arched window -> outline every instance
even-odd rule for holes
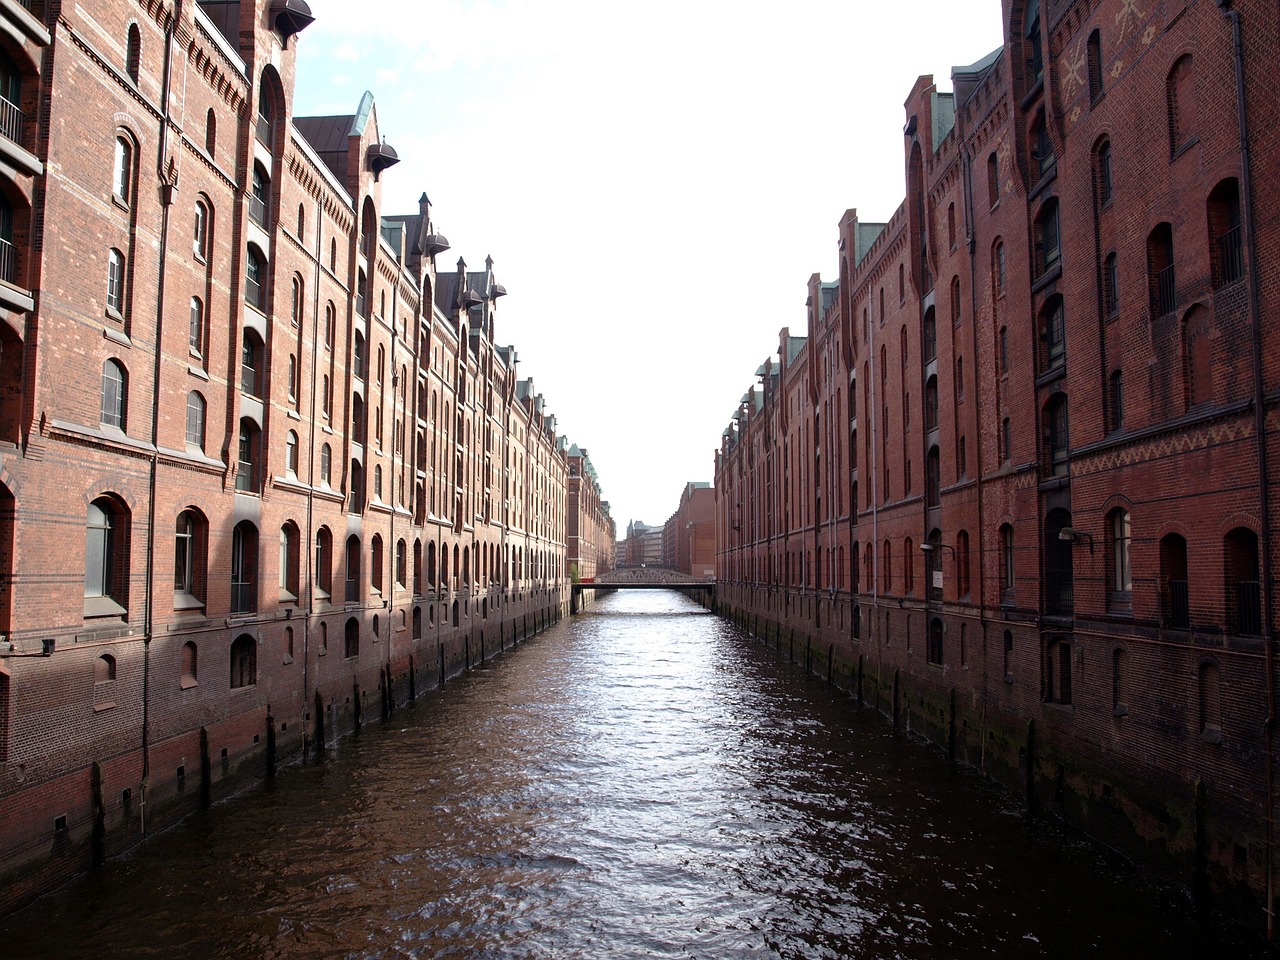
[[[987,158],[987,174],[989,207],[994,208],[1000,200],[999,163],[997,154],[993,151]]]
[[[1059,212],[1057,198],[1050,197],[1044,201],[1036,217],[1034,228],[1035,250],[1035,264],[1037,276],[1041,276],[1058,265],[1060,256]]]
[[[120,616],[126,612],[129,557],[128,544],[128,514],[112,497],[101,497],[92,501],[87,510],[85,548],[84,612],[86,617],[107,616]]]
[[[361,549],[359,538],[353,534],[346,540],[345,559],[345,601],[352,602],[360,600],[360,571]]]
[[[1173,311],[1177,305],[1174,266],[1174,252],[1172,226],[1167,221],[1157,225],[1150,233],[1147,240],[1148,274],[1151,316],[1156,317],[1163,316]]]
[[[1056,157],[1053,144],[1045,115],[1042,110],[1036,116],[1032,124],[1029,137],[1032,147],[1033,172],[1035,182],[1043,179],[1053,168],[1056,162]]]
[[[196,644],[192,641],[186,641],[181,649],[180,672],[180,687],[185,689],[198,685],[198,650]]]
[[[315,542],[315,569],[314,573],[317,596],[325,598],[329,596],[332,585],[332,538],[328,527],[322,526],[317,530]]]
[[[961,598],[968,597],[971,592],[971,584],[969,538],[967,531],[962,530],[957,532],[956,538],[955,557],[957,576],[957,593]]]
[[[232,689],[254,686],[256,682],[256,650],[257,644],[255,638],[249,634],[242,634],[233,641],[230,651],[230,685]]]
[[[1046,475],[1055,476],[1067,475],[1069,460],[1069,438],[1067,397],[1061,393],[1056,393],[1049,400],[1044,409],[1045,443],[1045,460],[1044,467]]]
[[[415,539],[413,547],[413,592],[415,596],[421,595],[423,591],[422,568],[422,545],[420,539]]]
[[[115,140],[113,170],[113,194],[116,200],[127,206],[131,202],[132,196],[133,172],[133,162],[134,152],[132,142],[129,138],[123,135],[118,135]]]
[[[207,525],[202,515],[193,509],[187,509],[176,517],[174,553],[174,609],[192,609],[202,607],[204,603],[207,579],[206,569],[207,539]]]
[[[1258,536],[1253,530],[1246,527],[1236,527],[1224,539],[1224,565],[1225,569],[1227,620],[1229,630],[1235,635],[1258,636],[1262,634],[1262,613],[1259,568]]]
[[[1241,211],[1238,179],[1229,178],[1220,182],[1209,196],[1207,214],[1209,233],[1209,246],[1215,289],[1242,279],[1244,272]]]
[[[1187,540],[1177,533],[1170,533],[1160,541],[1160,567],[1163,626],[1168,629],[1187,630],[1191,624],[1188,575]]]
[[[100,405],[100,421],[103,426],[113,427],[122,431],[127,430],[127,383],[126,374],[122,366],[112,358],[104,362],[102,370]]]
[[[1219,667],[1217,663],[1207,660],[1200,664],[1198,672],[1199,725],[1201,739],[1211,743],[1220,742],[1222,734],[1221,684]]]
[[[279,545],[279,584],[281,600],[296,601],[300,591],[300,530],[293,521],[288,521],[281,527]]]
[[[247,303],[259,309],[266,309],[266,260],[256,246],[249,245],[246,259],[246,275],[245,298]]]
[[[429,541],[427,547],[427,583],[430,588],[435,589],[437,585],[437,549],[434,541]]]
[[[1114,197],[1113,188],[1112,153],[1109,139],[1104,138],[1099,142],[1095,152],[1095,171],[1096,185],[1099,207],[1104,208],[1110,205]]]
[[[1069,638],[1052,635],[1048,640],[1045,659],[1045,678],[1044,689],[1046,702],[1070,705],[1072,701],[1072,647]]]
[[[364,424],[365,416],[363,399],[356,393],[352,398],[352,419],[350,435],[352,442],[358,444],[364,444]]]
[[[305,207],[303,203],[299,203],[297,210],[296,230],[296,234],[299,240],[305,242]]]
[[[925,312],[923,319],[923,359],[926,364],[935,359],[937,354],[937,344],[935,310],[931,305]]]
[[[384,585],[383,578],[383,542],[380,534],[374,534],[371,541],[371,585],[374,591],[382,594]]]
[[[904,540],[903,552],[904,564],[904,593],[909,594],[914,594],[914,566],[915,562],[914,545],[912,538],[908,537]]]
[[[253,613],[257,608],[258,530],[252,522],[246,520],[237,524],[233,531],[231,555],[231,611],[233,615]]]
[[[302,279],[296,275],[292,278],[291,293],[291,311],[290,315],[291,323],[294,327],[299,327],[303,318],[304,295],[304,288]]]
[[[926,382],[925,391],[925,429],[929,432],[938,429],[939,400],[936,375],[931,375]]]
[[[195,447],[203,451],[205,436],[205,415],[206,407],[205,400],[199,392],[191,391],[188,395],[186,412],[185,441],[187,445]]]
[[[274,146],[275,105],[274,96],[265,71],[260,80],[258,95],[258,114],[256,124],[256,139],[270,149]]]
[[[108,255],[108,270],[106,300],[107,313],[117,319],[121,318],[125,315],[126,295],[126,259],[124,254],[116,248],[110,248]]]
[[[296,476],[298,469],[298,436],[295,431],[289,430],[286,434],[285,465],[286,474]]]
[[[242,339],[242,367],[241,392],[249,396],[263,400],[266,386],[265,379],[264,348],[262,340],[255,330],[245,329]]]
[[[1000,528],[1000,583],[1002,603],[1012,602],[1016,579],[1014,530],[1011,524],[1005,523]]]
[[[212,107],[207,110],[206,118],[205,141],[205,151],[211,157],[213,157],[216,149],[216,113]]]
[[[137,84],[140,74],[141,46],[140,30],[136,23],[131,23],[128,29],[126,48],[126,59],[125,64],[127,73],[132,81]]]
[[[1041,309],[1039,327],[1040,340],[1043,345],[1043,370],[1048,371],[1065,365],[1065,328],[1062,299],[1056,294],[1049,298]]]
[[[331,419],[332,415],[332,394],[330,377],[325,373],[322,377],[321,406],[322,413],[326,420]]]
[[[346,621],[344,636],[344,657],[348,659],[358,657],[360,648],[360,627],[358,619],[353,616]]]
[[[1196,139],[1196,116],[1197,108],[1194,84],[1193,58],[1189,54],[1177,59],[1168,76],[1166,88],[1171,156],[1174,156]]]
[[[1071,616],[1073,609],[1073,560],[1072,553],[1074,538],[1069,534],[1064,538],[1062,534],[1071,525],[1071,516],[1069,511],[1060,508],[1050,511],[1044,522],[1044,609],[1046,614],[1052,616]]]
[[[204,331],[204,311],[202,301],[197,297],[192,297],[190,303],[189,328],[188,337],[189,353],[198,359],[202,359],[203,355]]]
[[[326,443],[322,445],[320,452],[320,479],[323,486],[327,487],[331,485],[331,449],[329,444]]]
[[[365,497],[363,468],[360,461],[354,459],[351,463],[350,472],[348,512],[355,513],[362,513],[365,503]]]
[[[1107,317],[1114,317],[1118,315],[1119,311],[1118,265],[1116,251],[1112,251],[1104,258],[1103,275],[1103,292],[1105,309]]]
[[[267,229],[271,197],[270,184],[270,178],[263,166],[259,163],[255,163],[252,172],[251,191],[248,201],[248,211],[251,219],[260,226]]]
[[[361,332],[357,330],[354,335],[352,353],[352,371],[354,376],[362,381],[366,379],[366,373],[365,340]]]
[[[942,619],[935,617],[930,619],[928,634],[928,663],[942,666],[944,650],[943,637],[944,633]]]
[[[289,400],[296,406],[299,389],[299,377],[298,362],[297,358],[294,354],[290,354],[288,358],[287,367],[287,395]]]
[[[935,445],[929,448],[926,461],[926,502],[928,506],[933,507],[939,506],[941,501],[941,477],[939,448]]]
[[[1123,509],[1117,509],[1111,512],[1108,520],[1110,600],[1114,603],[1130,603],[1133,584],[1132,577],[1131,548],[1132,543],[1130,513]]]
[[[947,215],[947,232],[949,248],[952,252],[956,249],[957,243],[955,203],[952,202],[948,204]]]
[[[1114,369],[1110,375],[1108,385],[1107,412],[1108,428],[1112,431],[1119,430],[1123,426],[1124,408],[1124,395],[1123,374],[1120,369]]]
[[[198,259],[203,260],[207,259],[211,220],[209,207],[204,200],[197,200],[195,205],[193,227],[193,253]]]
[[[1104,86],[1100,31],[1096,29],[1090,35],[1087,42],[1087,69],[1088,85],[1091,104],[1097,102],[1102,95]]]
[[[259,493],[260,487],[261,432],[256,423],[249,417],[242,417],[240,423],[236,485],[237,492]]]
[[[326,302],[325,313],[325,318],[324,341],[326,349],[331,349],[334,343],[336,335],[336,309],[332,301]]]
[[[395,572],[395,579],[397,586],[402,589],[407,586],[407,545],[405,540],[401,539],[396,543]]]

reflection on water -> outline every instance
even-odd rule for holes
[[[779,663],[774,654],[676,594],[620,592],[359,736],[342,741],[328,762],[286,769],[272,784],[198,816],[0,925],[2,957],[452,958],[743,957],[833,958],[1078,957],[1262,957],[1262,947],[1233,930],[1202,933],[1183,895],[1149,885],[1126,864],[1050,824],[1026,819],[1013,799],[854,707],[847,698]]]

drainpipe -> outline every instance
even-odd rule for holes
[[[389,601],[386,608],[387,612],[385,660],[386,666],[386,708],[388,712],[393,708],[391,682],[391,648],[394,636],[394,612],[398,575],[399,554],[395,537],[395,521],[400,487],[396,485],[396,446],[400,436],[396,432],[395,412],[398,391],[402,385],[396,362],[396,348],[398,340],[398,305],[402,267],[399,250],[396,259],[396,280],[393,289],[391,323],[390,373],[393,390],[392,412],[393,418],[391,489],[388,495],[391,502],[388,545],[391,552],[391,564],[393,568],[388,584]],[[407,408],[401,411],[401,430],[407,433]],[[401,456],[401,470],[405,467],[402,447]],[[376,254],[378,238],[374,237],[374,250]],[[403,387],[407,399],[407,383]],[[379,235],[381,219],[379,215],[378,224]],[[408,560],[406,543],[406,568]]]
[[[1266,438],[1266,416],[1262,356],[1262,339],[1253,213],[1253,196],[1246,106],[1241,15],[1232,6],[1232,0],[1218,0],[1219,6],[1231,22],[1238,132],[1240,146],[1241,208],[1250,318],[1254,430],[1258,470],[1259,516],[1261,531],[1261,594],[1262,628],[1266,677],[1265,766],[1266,809],[1265,813],[1266,887],[1266,934],[1269,942],[1275,939],[1275,827],[1275,740],[1276,708],[1275,671],[1271,615],[1272,605],[1272,531]]]
[[[304,714],[311,706],[309,691],[309,629],[316,589],[315,550],[315,474],[317,409],[316,404],[317,384],[320,374],[319,354],[321,338],[327,335],[327,328],[321,329],[321,299],[320,292],[322,272],[324,205],[321,199],[315,201],[315,250],[312,286],[313,341],[312,346],[309,447],[306,510],[306,542],[300,546],[304,560],[306,574],[303,580],[308,591],[308,600],[302,607],[302,707]],[[308,739],[310,726],[304,719],[302,734],[302,755],[304,764],[308,756]],[[333,542],[330,538],[330,567],[332,562]],[[330,384],[330,404],[333,388]],[[329,465],[332,471],[332,456]]]
[[[975,433],[975,465],[977,513],[976,545],[977,551],[978,610],[982,635],[983,667],[982,685],[983,693],[982,710],[983,730],[985,726],[989,689],[988,642],[989,625],[987,615],[985,584],[985,531],[983,484],[982,414],[981,405],[983,394],[980,383],[978,319],[976,243],[976,231],[974,221],[972,171],[972,157],[965,141],[962,156],[965,223],[967,232],[966,241],[969,258],[970,307],[971,312],[970,329],[973,364],[973,394]],[[986,740],[984,735],[981,755],[985,759]]]
[[[868,347],[870,372],[868,424],[871,443],[871,474],[870,478],[872,497],[872,552],[873,562],[871,571],[873,607],[877,630],[877,653],[881,650],[884,639],[879,630],[879,613],[878,570],[879,558],[878,525],[878,464],[877,460],[878,444],[876,434],[877,423],[876,412],[877,397],[876,392],[876,373],[875,332],[877,321],[871,314],[873,286],[869,278],[866,292],[868,307]]]
[[[160,380],[162,368],[165,288],[170,210],[177,190],[178,176],[176,165],[169,162],[170,101],[174,36],[181,10],[180,4],[175,7],[165,31],[164,70],[161,97],[160,137],[157,158],[157,175],[160,186],[161,216],[157,269],[158,273],[156,304],[151,422],[151,449],[149,467],[145,605],[143,643],[143,674],[141,740],[142,764],[140,791],[140,833],[145,836],[146,799],[149,782],[149,712],[151,659],[150,655],[154,626],[155,576],[156,500],[158,482],[159,414],[161,401]]]

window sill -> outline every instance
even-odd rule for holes
[[[111,196],[111,201],[113,205],[127,213],[130,211],[130,206],[127,200],[114,192]]]
[[[197,597],[189,593],[183,592],[175,592],[174,597],[174,610],[181,611],[200,610],[204,608],[204,602]]]
[[[92,619],[107,617],[124,617],[128,610],[109,597],[103,596],[101,597],[84,597],[84,619]]]
[[[198,681],[195,677],[185,676],[180,679],[180,689],[186,690],[194,688],[198,686]]]
[[[116,706],[116,702],[112,701],[107,701],[100,703],[95,703],[93,707],[93,711],[95,714],[114,709]]]
[[[128,349],[131,349],[133,345],[131,339],[121,331],[109,327],[103,329],[103,337]],[[118,313],[108,310],[108,317],[123,323],[123,320]]]

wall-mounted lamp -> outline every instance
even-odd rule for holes
[[[1085,531],[1070,527],[1062,527],[1058,534],[1058,540],[1068,542],[1074,544],[1087,540],[1091,554],[1093,553],[1094,543],[1092,535]]]
[[[927,554],[931,554],[936,550],[949,550],[954,558],[957,555],[954,547],[945,543],[929,541],[922,541],[919,546],[921,551]]]

